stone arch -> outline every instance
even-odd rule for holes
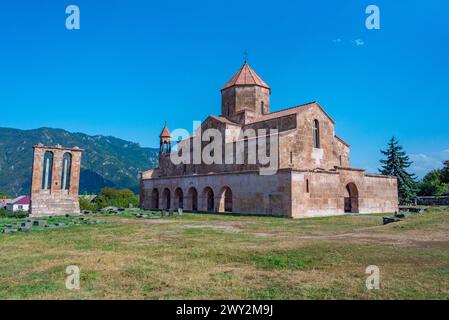
[[[45,151],[43,158],[42,186],[42,190],[50,190],[51,188],[53,172],[53,165],[54,153],[50,151]]]
[[[219,212],[232,212],[233,210],[233,196],[231,188],[227,186],[226,186],[222,188],[220,193]]]
[[[179,186],[175,191],[175,209],[182,208],[180,209],[184,209],[184,196],[183,191]]]
[[[352,181],[345,186],[344,195],[344,211],[347,213],[359,213],[359,194],[357,186]]]
[[[63,154],[62,164],[61,185],[61,189],[64,190],[68,191],[70,189],[71,179],[72,156],[71,153],[67,152]]]
[[[163,200],[162,209],[167,210],[169,210],[171,207],[171,194],[170,189],[166,188],[165,188],[163,192]]]
[[[190,204],[186,207],[189,209],[193,211],[197,211],[198,209],[198,193],[195,187],[191,187],[188,191],[188,196],[187,196],[189,203]]]
[[[205,187],[203,191],[203,207],[205,211],[209,211],[210,212],[215,211],[215,202],[213,189],[210,187]]]
[[[156,188],[155,187],[152,191],[151,196],[151,208],[155,209],[159,209],[159,190]]]

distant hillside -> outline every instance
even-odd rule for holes
[[[46,145],[53,146],[58,144],[68,147],[77,146],[85,150],[82,156],[82,165],[80,183],[80,192],[98,193],[102,187],[129,188],[138,193],[139,188],[138,172],[157,166],[158,150],[151,148],[142,148],[138,144],[113,137],[97,135],[91,136],[80,133],[71,133],[62,129],[42,128],[31,130],[22,130],[7,128],[0,128],[0,191],[11,195],[28,194],[31,182],[32,154],[32,146],[40,142]]]

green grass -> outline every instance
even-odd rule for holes
[[[280,299],[449,299],[449,208],[438,208],[423,214],[410,215],[399,223],[382,226],[382,215],[343,216],[294,220],[271,217],[236,216],[215,214],[185,214],[181,216],[161,217],[159,213],[147,212],[147,218],[136,218],[133,213],[90,215],[86,218],[105,222],[97,224],[82,224],[77,217],[55,217],[51,220],[66,223],[66,227],[50,229],[44,228],[10,234],[0,234],[0,299]],[[65,288],[65,268],[71,264],[81,268],[81,289],[72,291]],[[381,272],[381,290],[367,290],[365,268],[370,265],[378,265]],[[27,219],[0,219],[0,228]]]

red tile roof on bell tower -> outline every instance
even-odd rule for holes
[[[171,137],[170,131],[168,129],[166,124],[165,124],[163,129],[160,135],[160,139],[161,138],[167,137],[165,138]]]

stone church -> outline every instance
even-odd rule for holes
[[[232,212],[246,214],[273,215],[297,218],[303,217],[335,215],[349,213],[375,213],[394,212],[398,210],[397,181],[395,177],[369,174],[362,169],[350,167],[350,145],[334,133],[335,122],[317,101],[273,112],[270,111],[271,87],[245,62],[238,72],[221,88],[221,115],[208,117],[192,135],[179,141],[175,150],[170,132],[165,124],[160,136],[159,167],[141,173],[141,207],[145,209],[163,209],[168,210],[182,208],[189,211]],[[222,134],[222,153],[218,156],[223,158],[226,150],[231,149],[234,161],[239,155],[245,160],[240,163],[224,161],[219,163],[193,162],[173,163],[171,155],[187,150],[190,159],[194,158],[192,147],[182,148],[188,142],[193,143],[198,130],[202,131],[213,128]],[[259,130],[266,129],[263,138],[271,136],[265,152],[276,154],[277,169],[274,174],[261,174],[262,164],[249,161],[250,144],[259,140],[261,136],[252,137],[242,134],[250,129]],[[206,140],[200,138],[200,152],[207,148]],[[235,148],[239,142],[243,142],[243,148]],[[277,139],[277,144],[270,144],[273,137]],[[209,152],[215,156],[215,150]]]

